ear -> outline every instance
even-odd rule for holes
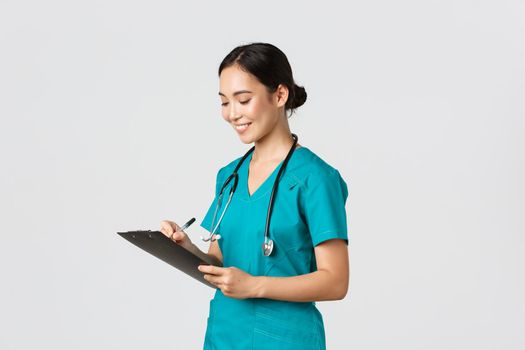
[[[289,91],[285,84],[279,84],[275,92],[274,93],[274,97],[277,104],[277,107],[281,107],[285,106],[289,96]]]

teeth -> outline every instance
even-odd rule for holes
[[[245,123],[247,124],[242,124],[238,126],[235,126],[235,128],[241,130],[247,128],[247,126],[251,123]]]

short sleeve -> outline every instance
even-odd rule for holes
[[[221,172],[222,174],[222,169],[220,169],[217,173],[216,177],[215,194],[214,198],[211,204],[200,225],[200,226],[204,228],[210,232],[212,231],[212,226],[211,228],[212,223],[213,215],[215,211],[219,193],[221,188],[223,179],[222,180]],[[216,233],[220,233],[218,229]]]
[[[308,177],[307,184],[303,198],[303,204],[305,219],[311,236],[312,242],[314,247],[324,241],[336,238],[343,239],[348,246],[347,219],[345,206],[348,195],[348,187],[338,170],[332,168],[318,173],[311,173]]]

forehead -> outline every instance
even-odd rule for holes
[[[232,95],[235,91],[244,90],[248,90],[255,91],[265,87],[260,83],[256,77],[250,73],[243,70],[237,65],[234,65],[223,69],[219,78],[219,89],[220,93],[227,95]]]

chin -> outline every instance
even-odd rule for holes
[[[246,136],[242,135],[239,135],[239,139],[245,144],[250,144],[254,142],[251,137]]]

